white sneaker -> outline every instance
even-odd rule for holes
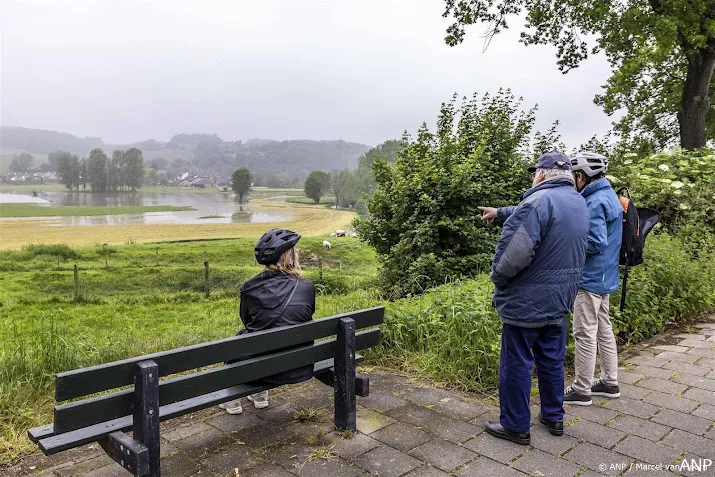
[[[243,410],[242,407],[240,399],[235,401],[229,402],[225,404],[225,408],[227,413],[232,415],[236,415],[241,414]]]
[[[264,393],[255,393],[257,394],[247,396],[247,399],[252,402],[257,409],[262,409],[268,407],[269,403],[267,393],[263,394]]]

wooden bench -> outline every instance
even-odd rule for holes
[[[55,397],[57,402],[86,398],[56,405],[54,409],[54,423],[28,430],[28,436],[47,456],[97,441],[109,456],[135,476],[160,477],[160,453],[159,422],[247,396],[277,386],[263,383],[259,379],[282,372],[313,364],[315,378],[334,388],[335,426],[341,430],[356,430],[356,395],[365,396],[369,395],[369,379],[356,374],[355,365],[361,358],[356,351],[377,345],[380,337],[380,328],[370,328],[383,323],[384,307],[377,307],[322,319],[298,325],[257,332],[76,370],[56,374]],[[90,397],[84,397],[126,386],[134,387]],[[199,367],[218,365],[198,372]],[[182,375],[158,380],[178,373]],[[333,335],[337,337],[314,342]],[[132,430],[132,436],[125,434],[126,430]]]

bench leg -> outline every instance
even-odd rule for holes
[[[355,321],[350,318],[342,318],[339,323],[337,337],[337,347],[334,360],[335,379],[334,384],[335,412],[335,427],[340,430],[356,431],[356,399],[355,386],[356,376],[355,355],[356,351],[355,330]]]
[[[113,432],[105,439],[100,440],[99,443],[107,454],[111,458],[129,472],[136,476],[144,476],[148,475],[149,469],[149,453],[147,448],[142,444],[123,432]]]
[[[135,402],[133,418],[133,438],[142,444],[148,449],[149,463],[147,477],[160,477],[161,473],[160,468],[159,398],[159,382],[158,365],[152,360],[138,362],[135,380]]]

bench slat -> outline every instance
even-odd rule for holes
[[[131,430],[133,423],[133,416],[129,415],[124,417],[65,433],[41,438],[36,442],[45,455],[50,455],[103,439],[113,432]],[[255,386],[246,384],[241,384],[193,398],[160,407],[160,420],[162,421],[194,412],[265,390],[271,389],[278,386],[272,385]],[[314,367],[314,373],[319,375],[328,371],[333,365],[333,358],[317,362]],[[355,361],[361,361],[363,356],[357,355]],[[43,428],[53,425],[49,424]]]
[[[331,339],[300,348],[249,359],[220,367],[170,379],[160,382],[159,388],[161,405],[166,405],[222,389],[226,387],[245,383],[310,364],[332,357],[335,353],[336,339]],[[109,394],[56,406],[54,413],[54,429],[56,434],[65,433],[128,415],[133,413],[134,389],[128,389]],[[379,343],[380,329],[372,329],[356,333],[357,350],[374,346]]]
[[[382,324],[384,317],[384,307],[372,308],[343,314],[285,328],[280,328],[262,331],[152,354],[56,374],[55,399],[59,402],[128,385],[133,385],[136,364],[141,361],[152,360],[158,364],[161,377],[213,364],[232,360],[245,356],[260,354],[305,343],[335,334],[339,320],[345,317],[353,318],[358,329]]]
[[[28,438],[35,444],[41,439],[54,435],[54,424],[48,424],[30,429],[28,431]]]

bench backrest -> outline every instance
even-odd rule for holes
[[[229,338],[62,373],[56,374],[56,400],[60,402],[133,384],[138,362],[152,360],[157,363],[160,376],[166,376],[250,356],[260,355],[229,364],[164,380],[159,384],[160,402],[162,406],[252,381],[333,357],[335,353],[335,339],[312,342],[336,334],[340,318],[353,318],[357,330],[381,324],[384,317],[384,307],[375,307],[293,326],[245,334]],[[64,433],[132,414],[134,402],[132,388],[55,406],[54,435]],[[379,328],[356,333],[356,350],[376,346],[379,341]]]

